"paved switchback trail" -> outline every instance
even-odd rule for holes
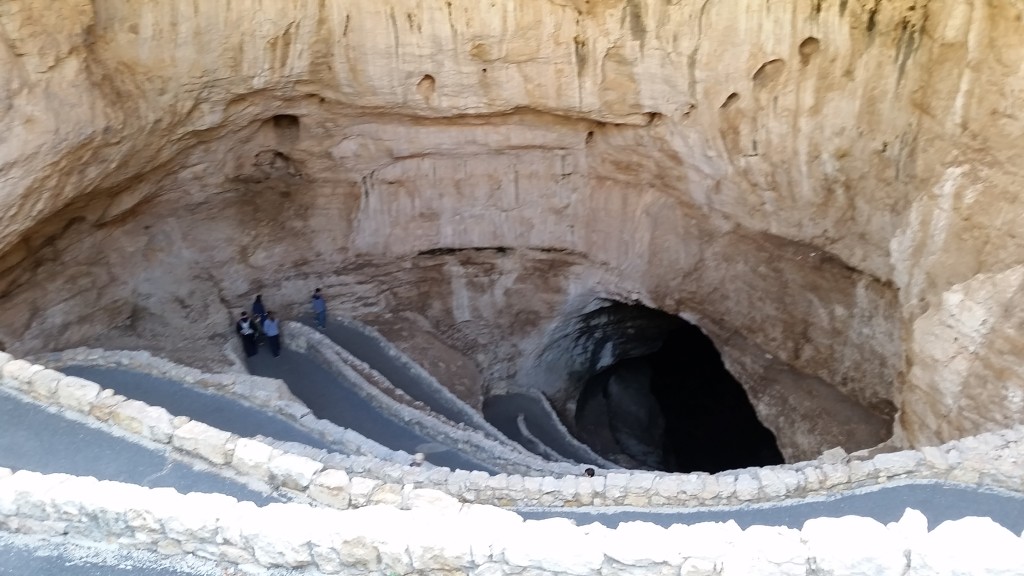
[[[544,449],[538,449],[530,439],[526,437],[520,429],[519,420],[521,416],[528,432],[545,446],[558,454],[568,461],[584,463],[593,460],[590,456],[568,441],[566,437],[567,432],[552,417],[551,413],[540,405],[541,400],[523,393],[509,393],[487,397],[484,401],[483,409],[486,419],[504,434],[533,452],[543,456]]]
[[[240,483],[207,470],[197,469],[169,457],[166,452],[112,434],[103,429],[70,419],[0,389],[0,421],[4,430],[0,437],[0,466],[17,470],[22,469],[46,474],[63,473],[135,484],[148,487],[171,487],[182,493],[196,492],[225,494],[261,505],[281,500],[275,496],[260,493]]]
[[[333,317],[322,332],[335,343],[379,373],[391,383],[414,399],[423,403],[436,413],[455,423],[476,427],[471,413],[475,410],[456,399],[449,398],[437,393],[433,384],[411,369],[393,355],[389,347],[358,329],[349,325]],[[304,322],[315,329],[315,323]]]
[[[734,521],[743,529],[752,525],[786,526],[799,529],[808,519],[854,515],[873,518],[884,523],[898,520],[907,507],[924,512],[932,529],[942,522],[972,516],[988,517],[1018,535],[1024,528],[1024,495],[996,490],[939,483],[906,483],[855,491],[829,498],[794,500],[742,507],[695,509],[636,509],[616,508],[548,509],[540,508],[515,510],[528,519],[563,517],[582,525],[595,521],[613,528],[623,522],[642,521],[663,525]],[[277,500],[274,496],[264,496],[238,483],[169,459],[166,455],[64,416],[0,389],[0,419],[5,433],[0,436],[0,466],[49,473],[65,473],[126,482],[152,487],[169,486],[181,491],[218,492],[262,504]],[[314,410],[319,402],[323,411],[362,417],[373,431],[388,433],[377,412],[367,404],[360,406],[357,393],[339,393],[346,388],[331,374],[301,354],[285,351],[279,359],[264,354],[249,360],[254,373],[281,378],[298,388]],[[0,574],[38,573],[89,576],[140,573],[132,570],[134,560],[101,561],[63,568],[73,552],[40,553],[45,547],[39,543],[26,545],[0,537]],[[173,576],[206,573],[204,568],[173,564],[146,569],[145,573]],[[110,380],[110,373],[78,372],[83,375]],[[178,391],[169,380],[163,393],[177,395]],[[417,442],[425,439],[412,433],[405,441]],[[122,377],[140,377],[129,372]]]
[[[331,318],[323,332],[328,338],[379,373],[395,386],[414,399],[424,403],[433,411],[453,422],[475,426],[473,418],[466,413],[475,410],[456,399],[448,398],[436,392],[433,384],[429,383],[394,356],[386,345],[349,324],[347,320]],[[581,450],[564,436],[569,433],[556,422],[552,421],[550,412],[539,404],[540,400],[525,394],[512,394],[488,397],[484,401],[482,418],[507,438],[545,459],[551,455],[544,448],[548,448],[569,462],[592,462],[592,456]],[[544,446],[536,447],[536,441],[524,435],[517,422],[521,415],[524,420],[527,431]],[[307,320],[306,325],[315,326]]]
[[[80,366],[75,365],[64,368],[64,373],[93,381],[126,397],[164,408],[173,415],[186,416],[190,418],[243,437],[266,436],[279,440],[297,442],[319,449],[330,450],[330,446],[321,438],[283,418],[223,395],[198,390],[178,381],[137,372],[123,368]]]
[[[494,469],[457,450],[457,447],[443,445],[423,436],[392,415],[383,413],[354,391],[355,384],[341,379],[307,356],[294,350],[282,349],[280,357],[272,357],[264,348],[260,353],[248,359],[248,367],[252,374],[283,380],[294,395],[304,402],[317,417],[351,429],[393,450],[400,450],[412,454],[423,451],[430,463],[455,469],[479,470],[495,473]]]
[[[756,524],[800,528],[809,519],[820,517],[865,516],[884,522],[897,522],[907,508],[913,508],[925,514],[932,529],[943,521],[972,516],[989,517],[1017,534],[1024,530],[1024,495],[1001,491],[938,483],[909,483],[844,493],[833,498],[793,500],[750,507],[651,510],[637,509],[518,509],[525,518],[542,518],[563,517],[573,519],[578,524],[597,522],[613,527],[623,522],[644,521],[666,526],[673,524],[735,521],[743,528]],[[502,433],[533,451],[532,442],[519,428],[518,420],[522,415],[528,433],[569,461],[585,462],[588,457],[564,437],[567,432],[551,419],[550,413],[538,404],[539,400],[526,394],[513,393],[487,398],[484,403],[484,417]],[[329,322],[325,332],[334,341],[379,372],[400,388],[412,387],[407,393],[429,405],[429,401],[412,393],[417,390],[414,377],[375,341],[352,328]]]

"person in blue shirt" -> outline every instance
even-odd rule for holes
[[[280,337],[280,330],[278,321],[275,316],[273,311],[269,311],[263,323],[262,329],[266,337],[271,352],[274,357],[279,357],[281,348]]]
[[[316,288],[311,299],[311,304],[316,324],[319,329],[324,330],[326,323],[326,305],[322,295],[320,288]]]

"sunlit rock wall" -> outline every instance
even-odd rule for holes
[[[150,338],[217,337],[255,289],[285,305],[300,306],[313,282],[331,287],[334,305],[355,310],[381,305],[374,269],[432,250],[487,247],[540,249],[580,259],[596,270],[550,284],[570,293],[539,295],[545,315],[505,313],[462,320],[488,326],[473,345],[482,350],[506,328],[531,336],[517,346],[527,359],[559,307],[574,299],[614,295],[698,319],[724,346],[730,367],[753,367],[752,354],[767,354],[881,414],[898,407],[906,441],[925,444],[1018,421],[1017,403],[1024,386],[1013,306],[1024,256],[1017,237],[1024,217],[1019,181],[1021,123],[1016,105],[1024,87],[1021,8],[1011,3],[838,0],[697,2],[650,0],[407,1],[149,2],[6,0],[0,7],[0,341],[16,352],[58,348],[86,341],[110,325],[128,325]],[[479,310],[465,296],[482,293],[495,310],[522,310],[500,284],[470,285],[450,267],[422,294],[450,294],[431,311],[437,322]],[[741,373],[762,414],[784,413],[785,398]],[[747,357],[730,356],[730,334],[742,334]]]

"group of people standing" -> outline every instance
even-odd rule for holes
[[[262,300],[262,296],[257,294],[251,308],[251,316],[248,311],[243,311],[240,318],[236,323],[236,333],[241,337],[243,348],[248,358],[257,355],[261,337],[266,341],[273,356],[278,358],[281,348],[279,322],[273,311],[267,310]]]
[[[251,314],[247,311],[243,311],[235,325],[236,333],[240,336],[246,356],[251,357],[257,354],[262,338],[268,344],[271,354],[275,357],[280,356],[281,346],[281,335],[279,322],[273,311],[267,310],[262,300],[262,294],[257,294],[251,307]],[[315,322],[318,329],[324,330],[326,326],[326,305],[320,288],[316,288],[311,298],[311,305]]]

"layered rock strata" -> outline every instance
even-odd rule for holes
[[[484,366],[487,389],[524,384],[558,319],[603,298],[640,303],[692,319],[715,339],[769,427],[784,436],[787,414],[813,419],[817,405],[791,400],[823,382],[882,418],[899,411],[898,440],[915,446],[1019,423],[1023,381],[1014,297],[1021,286],[1019,147],[1013,145],[1024,127],[1013,107],[1024,84],[1020,66],[1021,8],[1011,3],[820,1],[698,3],[646,0],[589,0],[417,3],[402,1],[330,3],[110,3],[10,0],[0,5],[0,174],[0,345],[22,354],[93,342],[109,328],[195,356],[220,337],[234,310],[260,291],[282,306],[301,306],[312,285],[325,285],[335,305],[351,313],[417,310]]]

